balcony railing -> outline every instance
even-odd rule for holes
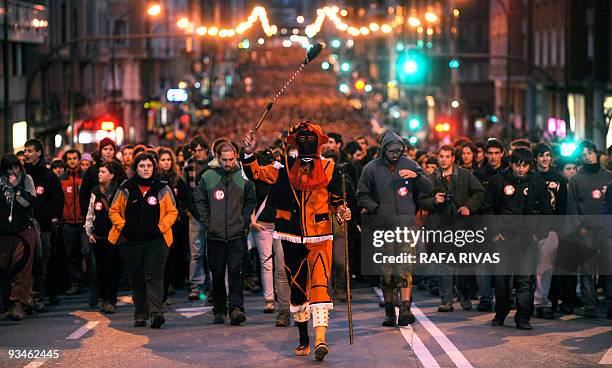
[[[46,6],[30,2],[12,0],[8,2],[8,8],[9,40],[12,42],[19,42],[43,44],[48,33],[48,20]],[[4,18],[5,10],[2,2],[0,3],[0,27],[4,27]]]

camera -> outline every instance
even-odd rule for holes
[[[446,203],[450,202],[454,200],[454,194],[451,192],[445,192],[444,195],[444,203]]]

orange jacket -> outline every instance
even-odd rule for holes
[[[169,248],[173,243],[172,226],[177,219],[178,213],[172,193],[171,189],[164,184],[158,191],[156,196],[154,196],[155,200],[149,201],[151,208],[159,211],[159,222],[157,226],[165,241]],[[109,211],[109,217],[113,225],[110,231],[108,239],[110,243],[117,244],[125,226],[137,226],[138,222],[144,218],[126,219],[126,210],[128,199],[130,196],[130,187],[133,191],[135,187],[131,185],[129,180],[123,184],[117,192]],[[146,217],[150,216],[150,210],[145,213]],[[141,193],[132,193],[132,196],[137,195],[141,195]],[[127,223],[132,220],[135,223]]]
[[[295,158],[285,157],[284,166],[277,163],[264,166],[260,166],[254,156],[242,160],[247,177],[273,185],[270,192],[274,200],[276,207],[275,231],[274,236],[279,239],[297,243],[314,243],[333,239],[332,228],[332,208],[341,205],[342,197],[340,176],[335,168],[334,162],[324,158],[320,158],[327,180],[327,186],[313,191],[305,192],[294,190],[289,183],[288,170],[295,162]]]

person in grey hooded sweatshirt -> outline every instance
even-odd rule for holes
[[[406,148],[400,136],[394,132],[388,131],[381,136],[381,157],[370,162],[364,167],[356,193],[358,204],[364,214],[392,217],[398,220],[397,226],[404,227],[409,227],[414,225],[417,207],[416,202],[419,193],[429,193],[432,189],[432,184],[417,163],[402,155]],[[396,272],[388,267],[382,266],[381,284],[385,305],[385,318],[382,325],[391,327],[396,325],[396,317],[393,299],[395,288],[399,288],[402,301],[397,325],[404,326],[414,323],[415,318],[410,309],[411,305],[412,275],[404,269]]]

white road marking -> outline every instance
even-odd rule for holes
[[[25,366],[23,367],[26,368],[38,368],[45,364],[49,359],[47,358],[39,358],[41,359],[36,359],[31,362]]]
[[[204,314],[210,311],[213,308],[210,306],[198,306],[200,307],[179,308],[175,310],[177,312],[187,318],[190,318]]]
[[[457,367],[464,368],[474,368],[465,357],[449,339],[413,302],[412,307],[413,313],[417,319],[438,343]]]
[[[74,340],[78,339],[94,328],[99,322],[100,321],[90,321],[85,324],[85,325],[81,327],[66,338],[66,340]]]
[[[599,363],[601,365],[612,365],[612,348],[609,348],[602,358]]]
[[[404,327],[399,327],[401,333],[404,338],[409,345],[413,350],[417,357],[424,367],[429,368],[440,368],[440,366],[411,326]],[[374,288],[374,290],[380,299],[383,300],[382,292],[380,288]],[[396,308],[396,313],[398,313],[398,308]]]

